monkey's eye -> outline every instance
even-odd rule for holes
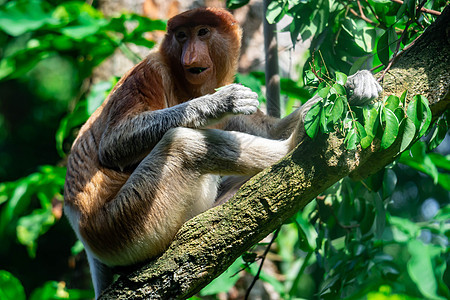
[[[198,32],[198,36],[204,36],[208,34],[210,32],[209,29],[205,28],[201,28]]]
[[[186,39],[187,38],[187,34],[183,31],[179,31],[175,33],[175,36],[177,40],[182,41]]]

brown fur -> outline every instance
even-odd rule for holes
[[[214,9],[200,9],[193,12],[182,14],[169,21],[167,34],[159,50],[151,53],[148,57],[128,72],[119,82],[100,108],[96,111],[82,128],[72,148],[68,161],[68,170],[65,188],[65,205],[79,214],[78,224],[81,237],[94,252],[101,255],[118,253],[128,243],[134,242],[134,233],[123,228],[141,228],[145,220],[140,219],[141,212],[149,210],[150,201],[136,201],[117,212],[118,207],[111,203],[117,193],[127,181],[136,166],[152,149],[148,148],[141,153],[136,153],[137,157],[121,171],[118,166],[101,164],[99,157],[99,143],[108,131],[122,124],[124,120],[146,111],[154,111],[170,107],[206,93],[214,92],[213,88],[231,83],[234,77],[240,45],[240,29],[233,17],[225,11]],[[174,46],[173,29],[182,26],[196,26],[197,21],[214,27],[218,33],[211,42],[210,53],[200,53],[199,55],[209,56],[215,61],[217,84],[205,92],[200,87],[190,87],[183,76],[179,62],[180,48]],[[194,24],[189,20],[195,20]]]

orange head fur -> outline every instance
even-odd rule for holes
[[[213,89],[233,82],[237,67],[238,60],[240,52],[242,31],[232,14],[223,9],[213,8],[200,8],[185,12],[172,18],[168,22],[167,33],[160,47],[160,51],[164,56],[174,75],[176,83],[181,87],[186,86],[192,88],[192,84],[195,80],[189,80],[189,74],[186,74],[184,63],[186,59],[186,46],[196,50],[199,53],[191,54],[198,58],[197,64],[209,64],[213,70],[210,75],[203,74],[211,77],[206,80],[202,81],[202,85],[213,84],[202,90],[213,93]],[[191,31],[202,26],[206,26],[212,28],[212,33],[210,37],[207,41],[205,47],[187,45],[183,45],[177,38],[177,32],[181,27]],[[186,43],[193,43],[191,40]]]

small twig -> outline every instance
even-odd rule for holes
[[[431,14],[436,16],[440,16],[441,14],[441,12],[429,9],[422,7],[424,5],[422,4],[423,5],[416,7],[421,11],[425,13]],[[403,1],[401,0],[391,0],[391,1],[399,4],[403,4]]]
[[[367,0],[365,0],[367,5],[376,19],[380,25],[379,24],[380,28],[386,27],[385,26],[379,18],[374,9],[371,5],[369,1]]]
[[[366,18],[366,17],[363,11],[362,6],[360,2],[360,0],[357,0],[357,4],[359,9],[360,15],[365,18]]]
[[[350,8],[349,11],[354,15],[359,18],[360,18],[370,24],[376,26],[378,26],[378,24],[377,24],[370,19],[365,16],[366,15],[361,15],[356,12],[353,8]]]
[[[257,273],[253,279],[253,280],[246,292],[245,298],[243,299],[247,300],[249,299],[249,295],[256,282],[259,278],[265,259],[273,243],[277,237],[281,229],[281,225],[274,233],[272,238],[270,242],[264,252],[262,256],[261,262],[258,270]]]

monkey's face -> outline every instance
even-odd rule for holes
[[[193,85],[203,85],[206,83],[213,83],[215,80],[215,69],[213,61],[210,54],[210,43],[212,36],[216,33],[214,28],[204,25],[191,27],[180,27],[175,32],[175,38],[179,44],[181,49],[181,54],[180,61],[186,80]]]

